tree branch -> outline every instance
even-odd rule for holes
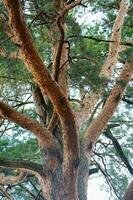
[[[15,176],[5,176],[5,174],[4,173],[0,173],[0,184],[5,185],[11,185],[16,184],[20,182],[26,177],[27,173],[25,172],[20,172],[19,175]]]
[[[59,84],[62,90],[64,95],[67,97],[68,93],[67,95],[66,92],[63,87],[63,84],[66,78],[64,78],[64,73],[65,73],[64,69],[60,74],[61,69],[62,71],[62,67],[67,65],[68,60],[66,61],[65,61],[62,65],[61,60],[64,55],[63,54],[63,47],[64,49],[66,48],[64,43],[65,41],[65,32],[64,19],[69,10],[70,10],[80,4],[81,1],[77,0],[79,1],[75,1],[72,3],[70,3],[64,6],[63,11],[60,7],[61,11],[56,21],[60,32],[60,40],[59,40],[54,61],[53,66],[53,77],[56,82],[59,82]],[[55,127],[57,123],[59,118],[55,110],[49,124],[49,130],[53,130]],[[62,66],[60,66],[61,64]],[[62,76],[63,74],[63,78]],[[68,52],[67,53],[68,55]]]
[[[109,44],[109,52],[106,60],[101,69],[100,76],[100,77],[104,77],[106,81],[105,80],[105,84],[107,84],[107,80],[110,78],[115,67],[117,62],[119,50],[120,49],[121,31],[124,20],[125,17],[128,10],[128,5],[127,0],[122,0],[121,3],[119,11],[114,23],[112,30],[111,41],[116,41]],[[103,89],[101,86],[98,91],[96,93],[92,91],[87,95],[86,96],[82,103],[83,103],[84,106],[79,108],[78,112],[77,110],[76,118],[79,126],[80,126],[80,128],[87,118],[88,119],[95,106],[99,99],[102,95],[103,91]]]
[[[70,35],[69,38],[80,38],[93,40],[97,42],[113,43],[117,42],[115,41],[109,40],[97,38],[93,36],[89,36],[79,35]],[[129,41],[125,42],[120,42],[120,45],[123,45],[131,47],[133,46],[133,42],[129,42],[131,41],[127,42]]]
[[[5,187],[0,186],[0,193],[2,193],[6,198],[6,200],[11,200],[11,198],[9,194],[7,193],[6,189],[3,188]]]
[[[127,61],[125,65],[125,66],[116,82],[116,83],[109,96],[101,112],[93,121],[88,129],[87,129],[84,140],[85,144],[85,149],[89,156],[92,152],[92,148],[95,143],[97,139],[100,135],[106,126],[108,122],[112,116],[122,97],[125,91],[125,89],[133,74],[133,59],[131,56]]]
[[[79,150],[77,130],[73,113],[68,101],[62,92],[58,85],[52,78],[46,68],[35,47],[35,46],[32,41],[31,36],[27,27],[24,21],[24,20],[20,6],[19,0],[9,1],[11,0],[4,0],[3,2],[7,9],[9,16],[9,21],[18,44],[20,51],[21,57],[23,61],[26,65],[29,71],[31,71],[31,72],[44,95],[47,94],[51,101],[56,111],[59,115],[61,120],[64,131],[64,141],[63,139],[64,145],[64,158],[63,162],[64,166],[64,181],[66,185],[67,188],[72,189],[71,187],[76,188],[75,183],[76,185],[76,178],[75,174],[77,169],[73,163],[78,160],[79,156]],[[76,1],[72,4],[68,5],[64,14],[71,8],[76,5],[74,4],[81,1]],[[70,199],[72,197],[69,195],[76,195],[76,193],[67,194]],[[71,186],[69,183],[72,181],[72,182]]]
[[[26,129],[34,134],[38,139],[39,143],[41,147],[45,147],[48,148],[53,145],[52,137],[48,130],[44,127],[40,125],[40,123],[35,120],[34,120],[29,117],[28,117],[17,111],[5,103],[4,103],[0,101],[0,115],[5,119],[7,119],[13,122],[18,124],[19,125],[23,128]]]
[[[128,11],[128,0],[122,0],[120,6],[120,10],[119,8],[118,14],[115,20],[112,30],[111,41],[115,41],[115,42],[110,43],[109,49],[109,53],[107,58],[102,68],[100,75],[106,77],[106,78],[110,78],[111,74],[114,69],[118,59],[118,54],[120,49],[121,33],[122,26],[124,22],[124,19]]]
[[[89,169],[89,177],[91,175],[99,172],[99,168],[93,168]]]
[[[123,101],[131,105],[133,105],[133,101],[130,100],[125,98],[124,96],[122,99],[122,101]]]
[[[13,161],[9,159],[4,158],[0,158],[0,167],[5,168],[15,169],[19,169],[21,171],[26,172],[30,172],[34,174],[42,174],[43,171],[42,166],[36,163],[29,161],[26,160],[26,161],[19,160]]]
[[[105,134],[106,137],[110,139],[111,139],[112,142],[117,153],[126,166],[129,172],[133,175],[133,169],[124,153],[119,143],[115,137],[114,137],[109,129],[107,129],[104,134]]]

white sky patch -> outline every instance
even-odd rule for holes
[[[101,21],[103,17],[103,13],[101,12],[99,12],[95,14],[93,14],[89,11],[87,12],[82,16],[80,15],[82,14],[77,14],[77,22],[78,20],[80,25],[84,25],[91,24],[92,26],[92,24],[97,22],[97,23]]]
[[[103,178],[101,177],[95,176],[97,177],[92,178],[92,179],[90,178],[88,182],[88,191],[87,195],[88,193],[87,198],[89,200],[105,200],[109,199],[110,195],[109,193],[108,195],[108,193],[104,191],[104,187],[102,191],[101,188],[101,187],[103,183]]]

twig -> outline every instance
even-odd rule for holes
[[[99,42],[111,43],[115,43],[117,41],[102,39],[91,36],[77,35],[73,35],[69,36],[70,40],[72,38],[80,38],[93,40]],[[131,47],[133,46],[133,42],[121,42],[120,45],[123,45]]]

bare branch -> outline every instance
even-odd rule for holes
[[[77,0],[73,2],[64,6],[64,7],[61,11],[56,21],[57,23],[58,28],[59,28],[60,33],[61,37],[60,35],[60,41],[59,41],[57,50],[54,62],[54,78],[57,82],[58,81],[59,75],[60,66],[61,58],[62,51],[65,37],[64,24],[63,26],[64,21],[63,23],[64,18],[69,11],[70,10],[77,6],[78,5],[80,5],[81,1],[82,0]]]
[[[62,64],[61,59],[64,56],[61,54],[65,53],[62,51],[67,47],[65,47],[66,45],[64,44],[65,40],[65,29],[66,25],[64,23],[64,18],[68,12],[70,10],[78,5],[80,5],[81,1],[78,0],[66,5],[65,6],[61,11],[56,21],[60,32],[60,40],[59,40],[57,49],[55,54],[56,54],[54,59],[53,68],[53,77],[56,82],[58,82],[59,80],[59,84],[62,90],[64,95],[67,97],[67,85],[66,87],[64,91],[63,92],[63,87],[62,82],[64,82],[66,78],[64,78],[64,74],[65,72],[64,70],[61,71],[61,70],[64,65],[67,66],[67,63],[65,59],[65,65],[64,63]],[[58,115],[55,110],[49,124],[49,130],[53,130],[56,124],[57,124],[58,119]],[[67,55],[68,57],[68,53],[67,51]],[[61,72],[60,74],[60,70]],[[62,78],[63,76],[63,80]],[[59,79],[60,77],[60,80]]]

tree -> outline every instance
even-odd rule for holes
[[[126,15],[129,14],[129,23],[131,19],[130,14],[131,10],[126,0],[109,4],[92,1],[90,4],[79,0],[75,1],[66,1],[62,0],[56,1],[30,1],[26,0],[21,2],[17,0],[12,1],[8,0],[3,0],[2,8],[5,7],[1,15],[1,32],[4,38],[4,43],[8,41],[5,46],[6,51],[1,48],[3,78],[9,79],[9,83],[3,79],[1,91],[4,97],[0,103],[0,108],[1,126],[18,133],[15,135],[20,138],[23,133],[27,130],[34,135],[37,141],[26,135],[25,149],[30,145],[36,148],[31,150],[36,153],[39,148],[41,153],[35,158],[34,156],[28,160],[22,159],[22,155],[16,160],[8,159],[2,156],[0,159],[0,166],[4,169],[17,169],[20,173],[14,177],[14,171],[12,175],[5,171],[2,173],[0,181],[2,185],[11,185],[21,181],[30,174],[36,176],[40,185],[44,199],[64,199],[83,200],[87,199],[87,183],[90,174],[97,170],[97,168],[89,171],[88,161],[91,161],[92,154],[96,143],[101,133],[112,140],[114,147],[119,148],[119,154],[125,162],[126,157],[124,157],[118,143],[112,135],[109,122],[121,100],[124,99],[125,90],[133,75],[133,61],[131,53],[132,41],[123,42],[121,38],[128,39],[128,31],[122,29]],[[112,9],[108,14],[108,18],[114,21],[112,28],[111,38],[108,40],[104,40],[109,33],[109,27],[104,35],[101,32],[102,38],[97,38],[90,36],[82,36],[83,31],[74,18],[75,14],[83,10],[81,8],[89,4],[93,8],[97,9],[97,5],[105,9],[109,8],[117,10],[116,18],[112,13]],[[79,92],[78,99],[72,99],[69,93],[69,87],[75,88],[77,85]],[[102,42],[109,43],[109,51],[105,44],[95,50],[96,42]],[[113,73],[118,64],[122,69],[120,74],[117,78]],[[8,192],[2,186],[1,193],[8,198],[10,198]],[[93,40],[90,42],[84,42],[77,40],[78,37],[83,39],[88,39]],[[110,91],[110,81],[112,77],[115,84]],[[10,151],[21,147],[21,145],[15,144]],[[91,51],[88,56],[88,47],[91,46]],[[101,108],[101,112],[96,113],[98,107]],[[73,23],[77,31],[73,32]],[[16,124],[13,128],[11,127],[12,122]],[[92,31],[98,30],[97,25]],[[30,102],[32,107],[26,107]],[[25,105],[24,110],[19,108]],[[34,194],[30,193],[33,199]],[[7,120],[11,122],[9,126]],[[32,100],[35,103],[33,107]],[[14,109],[18,106],[18,110]],[[33,181],[37,185],[36,180]],[[102,170],[99,164],[98,167]]]

